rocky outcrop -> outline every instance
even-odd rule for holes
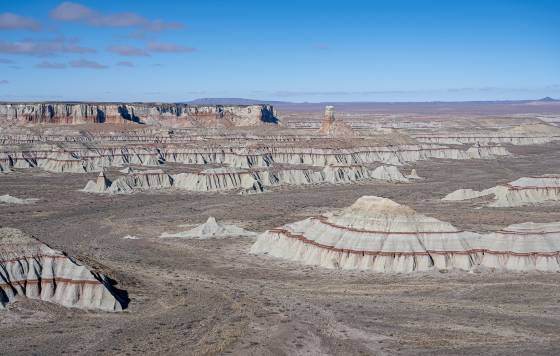
[[[328,135],[332,137],[351,137],[355,135],[353,129],[342,121],[335,119],[335,111],[334,106],[326,106],[325,109],[324,117],[321,123],[321,126],[319,130],[320,133]]]
[[[265,254],[306,264],[330,268],[370,270],[385,273],[406,273],[438,270],[442,271],[451,270],[471,271],[560,272],[560,222],[546,223],[526,223],[511,225],[499,231],[482,235],[477,233],[458,230],[450,224],[418,213],[408,207],[384,198],[366,196],[359,199],[351,206],[340,211],[306,219],[269,230],[258,236],[250,251],[254,254]]]
[[[476,191],[471,189],[459,189],[445,196],[442,200],[447,201],[457,201],[470,200],[482,197],[492,196],[495,199],[487,206],[494,207],[512,207],[542,203],[548,201],[560,201],[560,176],[540,176],[538,177],[524,177],[503,185],[500,185],[480,191]]]
[[[150,190],[156,190],[169,188],[173,186],[173,178],[162,170],[156,169],[157,170],[135,171],[131,173],[120,177],[111,182],[102,171],[95,181],[90,180],[82,190],[83,192],[92,193],[117,194],[129,194],[135,191]]]
[[[108,311],[119,311],[123,309],[123,302],[105,276],[92,272],[85,266],[60,251],[52,249],[42,242],[15,229],[7,228],[0,228],[0,309],[4,307],[18,296],[23,297],[42,300],[70,307]]]
[[[33,204],[39,200],[40,199],[32,198],[28,198],[24,199],[15,197],[8,194],[4,195],[0,195],[0,203],[10,204],[23,205],[29,204]]]
[[[360,269],[388,273],[402,273],[423,271],[456,269],[468,271],[476,264],[476,252],[470,247],[476,244],[479,234],[460,231],[448,223],[417,213],[413,210],[388,199],[371,196],[366,196],[359,199],[351,206],[341,211],[310,218],[270,230],[258,236],[257,240],[251,248],[251,253],[258,254],[266,253],[273,256],[329,268]]]
[[[136,123],[152,124],[175,127],[217,127],[250,126],[261,125],[267,123],[273,124],[278,123],[271,105],[199,105],[177,104],[143,103],[0,103],[0,122],[6,122],[26,124],[72,124],[95,123],[113,123],[117,124]]]
[[[408,179],[413,180],[422,180],[425,178],[420,177],[417,173],[416,169],[412,169],[410,173],[411,174],[404,176]]]
[[[456,132],[446,134],[418,135],[413,135],[417,141],[424,143],[443,144],[457,145],[470,144],[495,145],[498,144],[524,145],[538,145],[560,140],[560,128],[542,123],[526,124],[494,132],[468,132],[464,133]]]
[[[108,192],[109,186],[110,188],[111,183],[106,177],[104,173],[105,172],[100,172],[96,180],[97,181],[88,181],[88,182],[82,191],[92,193],[104,193]]]
[[[485,267],[498,270],[521,271],[560,272],[560,222],[546,223],[535,223],[529,222],[527,223],[517,224],[511,225],[499,231],[487,235],[483,235],[480,244],[480,248],[482,252],[481,265]]]
[[[178,189],[199,192],[213,192],[233,190],[240,190],[244,192],[264,192],[264,185],[258,173],[232,168],[215,168],[204,170],[198,173],[181,173],[174,176],[174,187]]]
[[[188,231],[171,234],[169,233],[164,233],[160,236],[163,238],[186,238],[203,239],[216,238],[239,237],[253,236],[257,234],[234,225],[230,225],[217,222],[214,217],[209,217],[206,222]]]
[[[247,169],[252,168],[265,168],[278,164],[297,166],[310,166],[321,167],[342,165],[347,166],[368,165],[378,163],[394,165],[401,165],[422,160],[437,159],[491,159],[510,154],[503,146],[474,146],[466,150],[460,148],[435,145],[408,145],[344,148],[271,147],[251,148],[202,146],[198,147],[181,147],[177,145],[141,145],[97,147],[84,144],[72,144],[62,149],[54,145],[38,145],[36,149],[27,148],[22,152],[20,148],[9,150],[8,146],[4,147],[5,152],[0,152],[0,172],[9,172],[16,168],[31,168],[37,166],[47,171],[57,173],[76,173],[99,172],[109,167],[120,167],[128,165],[157,166],[165,162],[202,165],[212,164],[225,165],[235,168]]]
[[[301,186],[313,184],[348,184],[361,181],[376,180],[398,183],[409,183],[408,179],[394,166],[380,166],[373,169],[362,166],[339,166],[327,166],[320,170],[306,169],[290,169],[253,171],[226,167],[218,168],[211,168],[198,172],[181,173],[170,176],[161,170],[135,171],[125,176],[119,177],[111,183],[102,173],[98,176],[96,181],[90,180],[82,191],[93,193],[128,194],[134,191],[172,188],[182,190],[197,192],[215,192],[238,191],[242,193],[262,193],[269,187],[288,186]]]

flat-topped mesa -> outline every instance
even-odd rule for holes
[[[270,230],[258,236],[257,240],[251,249],[251,253],[266,253],[273,256],[302,262],[307,264],[333,268],[370,270],[380,272],[399,273],[448,269],[470,270],[476,263],[478,257],[471,247],[479,237],[476,233],[460,231],[450,224],[428,216],[420,215],[410,208],[384,198],[372,196],[364,196],[356,201],[353,205],[338,212],[329,213],[318,217],[313,217]]]
[[[152,124],[175,127],[215,127],[256,126],[266,124],[274,124],[278,122],[271,105],[200,105],[178,104],[148,103],[0,103],[0,122],[13,122],[17,124],[73,124],[96,123],[109,123],[118,124],[135,123]]]
[[[23,233],[19,230],[10,228],[0,228],[0,310],[19,296],[51,302],[67,307],[108,311],[122,311],[124,301],[119,297],[107,278],[91,271],[85,266],[61,252],[53,249],[36,239]]]
[[[354,136],[354,132],[351,127],[347,125],[343,122],[335,119],[335,111],[334,106],[325,106],[325,111],[323,119],[319,131],[320,133],[335,137],[350,137]]]

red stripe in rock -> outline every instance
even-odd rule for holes
[[[12,281],[9,283],[1,283],[0,288],[12,286],[16,284],[22,286],[32,285],[37,284],[52,284],[57,283],[76,284],[81,285],[79,284],[94,285],[102,285],[102,283],[96,280],[76,280],[64,278],[46,278],[44,279],[23,280],[19,281]]]
[[[318,243],[313,240],[307,239],[303,234],[294,234],[287,230],[281,229],[273,229],[268,232],[274,233],[298,240],[306,244],[312,245],[316,247],[336,252],[366,255],[377,256],[418,256],[441,255],[469,255],[478,253],[496,255],[525,256],[550,257],[560,257],[560,251],[548,252],[534,252],[520,253],[509,251],[494,251],[486,249],[473,249],[461,251],[441,251],[429,250],[421,252],[408,252],[386,251],[372,251],[358,250],[335,248],[335,247]]]

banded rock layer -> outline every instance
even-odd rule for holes
[[[5,147],[4,152],[0,152],[0,172],[8,172],[15,168],[29,168],[37,166],[49,172],[61,173],[68,172],[75,173],[98,172],[107,167],[118,167],[130,164],[149,166],[156,166],[165,162],[202,165],[211,164],[227,165],[236,168],[247,168],[268,167],[278,164],[323,167],[331,165],[363,165],[377,163],[400,165],[421,160],[438,159],[492,159],[510,154],[505,148],[500,146],[474,146],[465,150],[458,148],[435,145],[403,145],[388,147],[360,147],[349,149],[323,149],[288,147],[268,147],[256,149],[233,147],[180,147],[163,145],[159,147],[155,145],[144,147],[137,146],[103,147],[53,148],[44,145],[35,150],[18,150]]]
[[[470,270],[476,262],[471,255],[471,244],[479,238],[478,234],[460,231],[448,223],[419,214],[407,207],[398,204],[388,199],[372,196],[364,196],[356,201],[353,205],[341,211],[307,219],[270,230],[259,236],[251,249],[251,253],[266,253],[273,256],[329,268],[356,269],[370,270],[378,272],[401,273],[442,269],[453,269]]]
[[[52,249],[38,240],[23,233],[17,229],[5,228],[0,228],[0,308],[4,307],[18,296],[42,300],[70,307],[108,311],[122,311],[122,306],[106,277],[92,272],[86,267],[59,251]]]
[[[166,126],[213,127],[249,126],[260,125],[266,123],[277,123],[272,106],[268,105],[201,105],[146,103],[0,103],[0,121],[20,123],[41,124],[71,124],[94,123],[131,123],[160,124]]]
[[[461,133],[455,132],[447,134],[437,134],[428,136],[424,134],[420,135],[413,135],[417,141],[424,143],[460,145],[465,144],[473,144],[477,143],[486,145],[497,144],[528,145],[546,144],[547,143],[560,140],[560,128],[550,125],[542,123],[526,124],[507,129],[494,132],[484,133],[474,132],[468,133]]]
[[[481,235],[473,232],[460,231],[448,223],[416,213],[414,210],[385,198],[365,196],[356,201],[353,205],[340,211],[310,218],[267,231],[259,236],[249,252],[256,254],[266,254],[276,257],[329,268],[357,269],[388,273],[402,273],[453,269],[465,271],[479,270],[556,272],[560,271],[560,222],[546,223],[527,223],[512,225],[493,233]]]
[[[536,177],[523,177],[509,183],[480,191],[476,191],[471,189],[460,189],[449,194],[441,199],[445,201],[456,201],[469,200],[481,197],[493,196],[494,201],[487,205],[493,207],[512,207],[542,203],[548,201],[560,201],[560,176],[540,176]]]
[[[182,173],[170,175],[161,170],[136,171],[116,179],[112,182],[105,177],[104,173],[100,173],[96,180],[89,181],[82,191],[93,193],[126,194],[139,190],[162,189],[172,188],[196,192],[217,192],[238,190],[244,193],[261,193],[268,187],[285,186],[285,185],[298,186],[313,184],[347,184],[360,181],[373,180],[379,180],[398,183],[406,183],[410,180],[401,174],[397,167],[391,166],[382,166],[372,169],[362,166],[328,166],[319,171],[308,169],[289,169],[274,171],[270,170],[256,171],[249,171],[231,168],[215,168],[207,169],[197,173]]]
[[[546,223],[529,223],[515,224],[498,231],[487,235],[483,235],[480,244],[480,248],[483,252],[480,264],[485,267],[499,270],[522,271],[560,272],[560,222]]]

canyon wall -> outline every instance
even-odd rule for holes
[[[147,103],[58,103],[0,103],[0,123],[29,124],[71,124],[94,123],[136,123],[158,125],[170,127],[217,127],[254,126],[268,123],[277,124],[272,105],[199,105],[177,104]]]

